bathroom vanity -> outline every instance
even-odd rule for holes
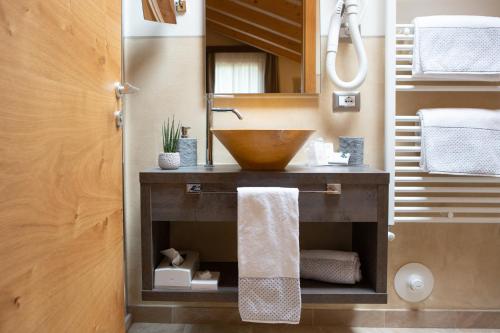
[[[174,223],[195,223],[202,224],[223,222],[237,226],[237,187],[294,187],[300,190],[299,199],[300,227],[307,230],[308,241],[301,241],[301,248],[312,249],[316,247],[359,252],[363,278],[357,285],[340,285],[301,279],[302,302],[307,303],[387,303],[387,241],[388,173],[364,166],[356,167],[304,167],[290,166],[284,171],[243,171],[237,166],[226,165],[207,168],[200,166],[168,171],[157,169],[146,170],[140,173],[141,191],[142,265],[142,298],[147,301],[207,301],[236,302],[238,298],[238,274],[236,261],[218,261],[206,260],[202,250],[200,268],[221,272],[218,291],[198,291],[174,289],[154,289],[154,270],[163,258],[159,251],[171,247],[172,237],[171,228]],[[330,244],[318,240],[333,236]],[[206,242],[212,244],[219,240],[207,237]],[[327,223],[329,227],[328,232],[323,231]],[[202,240],[204,235],[195,235]],[[318,242],[314,240],[317,234]]]

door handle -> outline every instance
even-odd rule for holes
[[[127,94],[132,94],[136,93],[141,90],[128,82],[123,83],[123,84],[120,82],[116,82],[115,85],[115,91],[117,98],[120,98]]]
[[[124,95],[137,93],[140,89],[136,87],[131,84],[126,82],[122,84],[121,82],[115,82],[115,92],[117,99],[121,100],[121,99]],[[119,110],[114,112],[115,123],[116,123],[117,128],[122,128],[123,126],[123,110]]]

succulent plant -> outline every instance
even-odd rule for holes
[[[178,151],[178,144],[181,132],[181,126],[179,121],[176,125],[175,122],[175,117],[173,117],[171,122],[169,117],[166,122],[163,123],[162,128],[163,151],[166,153],[172,153]]]

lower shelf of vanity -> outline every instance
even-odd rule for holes
[[[221,275],[217,291],[202,291],[196,290],[167,288],[148,290],[142,290],[142,297],[144,301],[176,301],[199,302],[238,302],[238,284],[237,263],[233,262],[202,262],[199,268],[214,271],[219,271]],[[372,288],[368,282],[361,281],[360,283],[353,285],[333,284],[316,281],[301,279],[301,291],[303,303],[340,303],[345,304],[349,303],[362,304],[385,304],[387,301],[387,293],[378,293]]]

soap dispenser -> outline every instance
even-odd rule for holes
[[[178,143],[178,148],[180,155],[180,159],[181,167],[192,166],[197,166],[197,138],[188,138],[188,131],[190,127],[181,126],[181,136]]]

